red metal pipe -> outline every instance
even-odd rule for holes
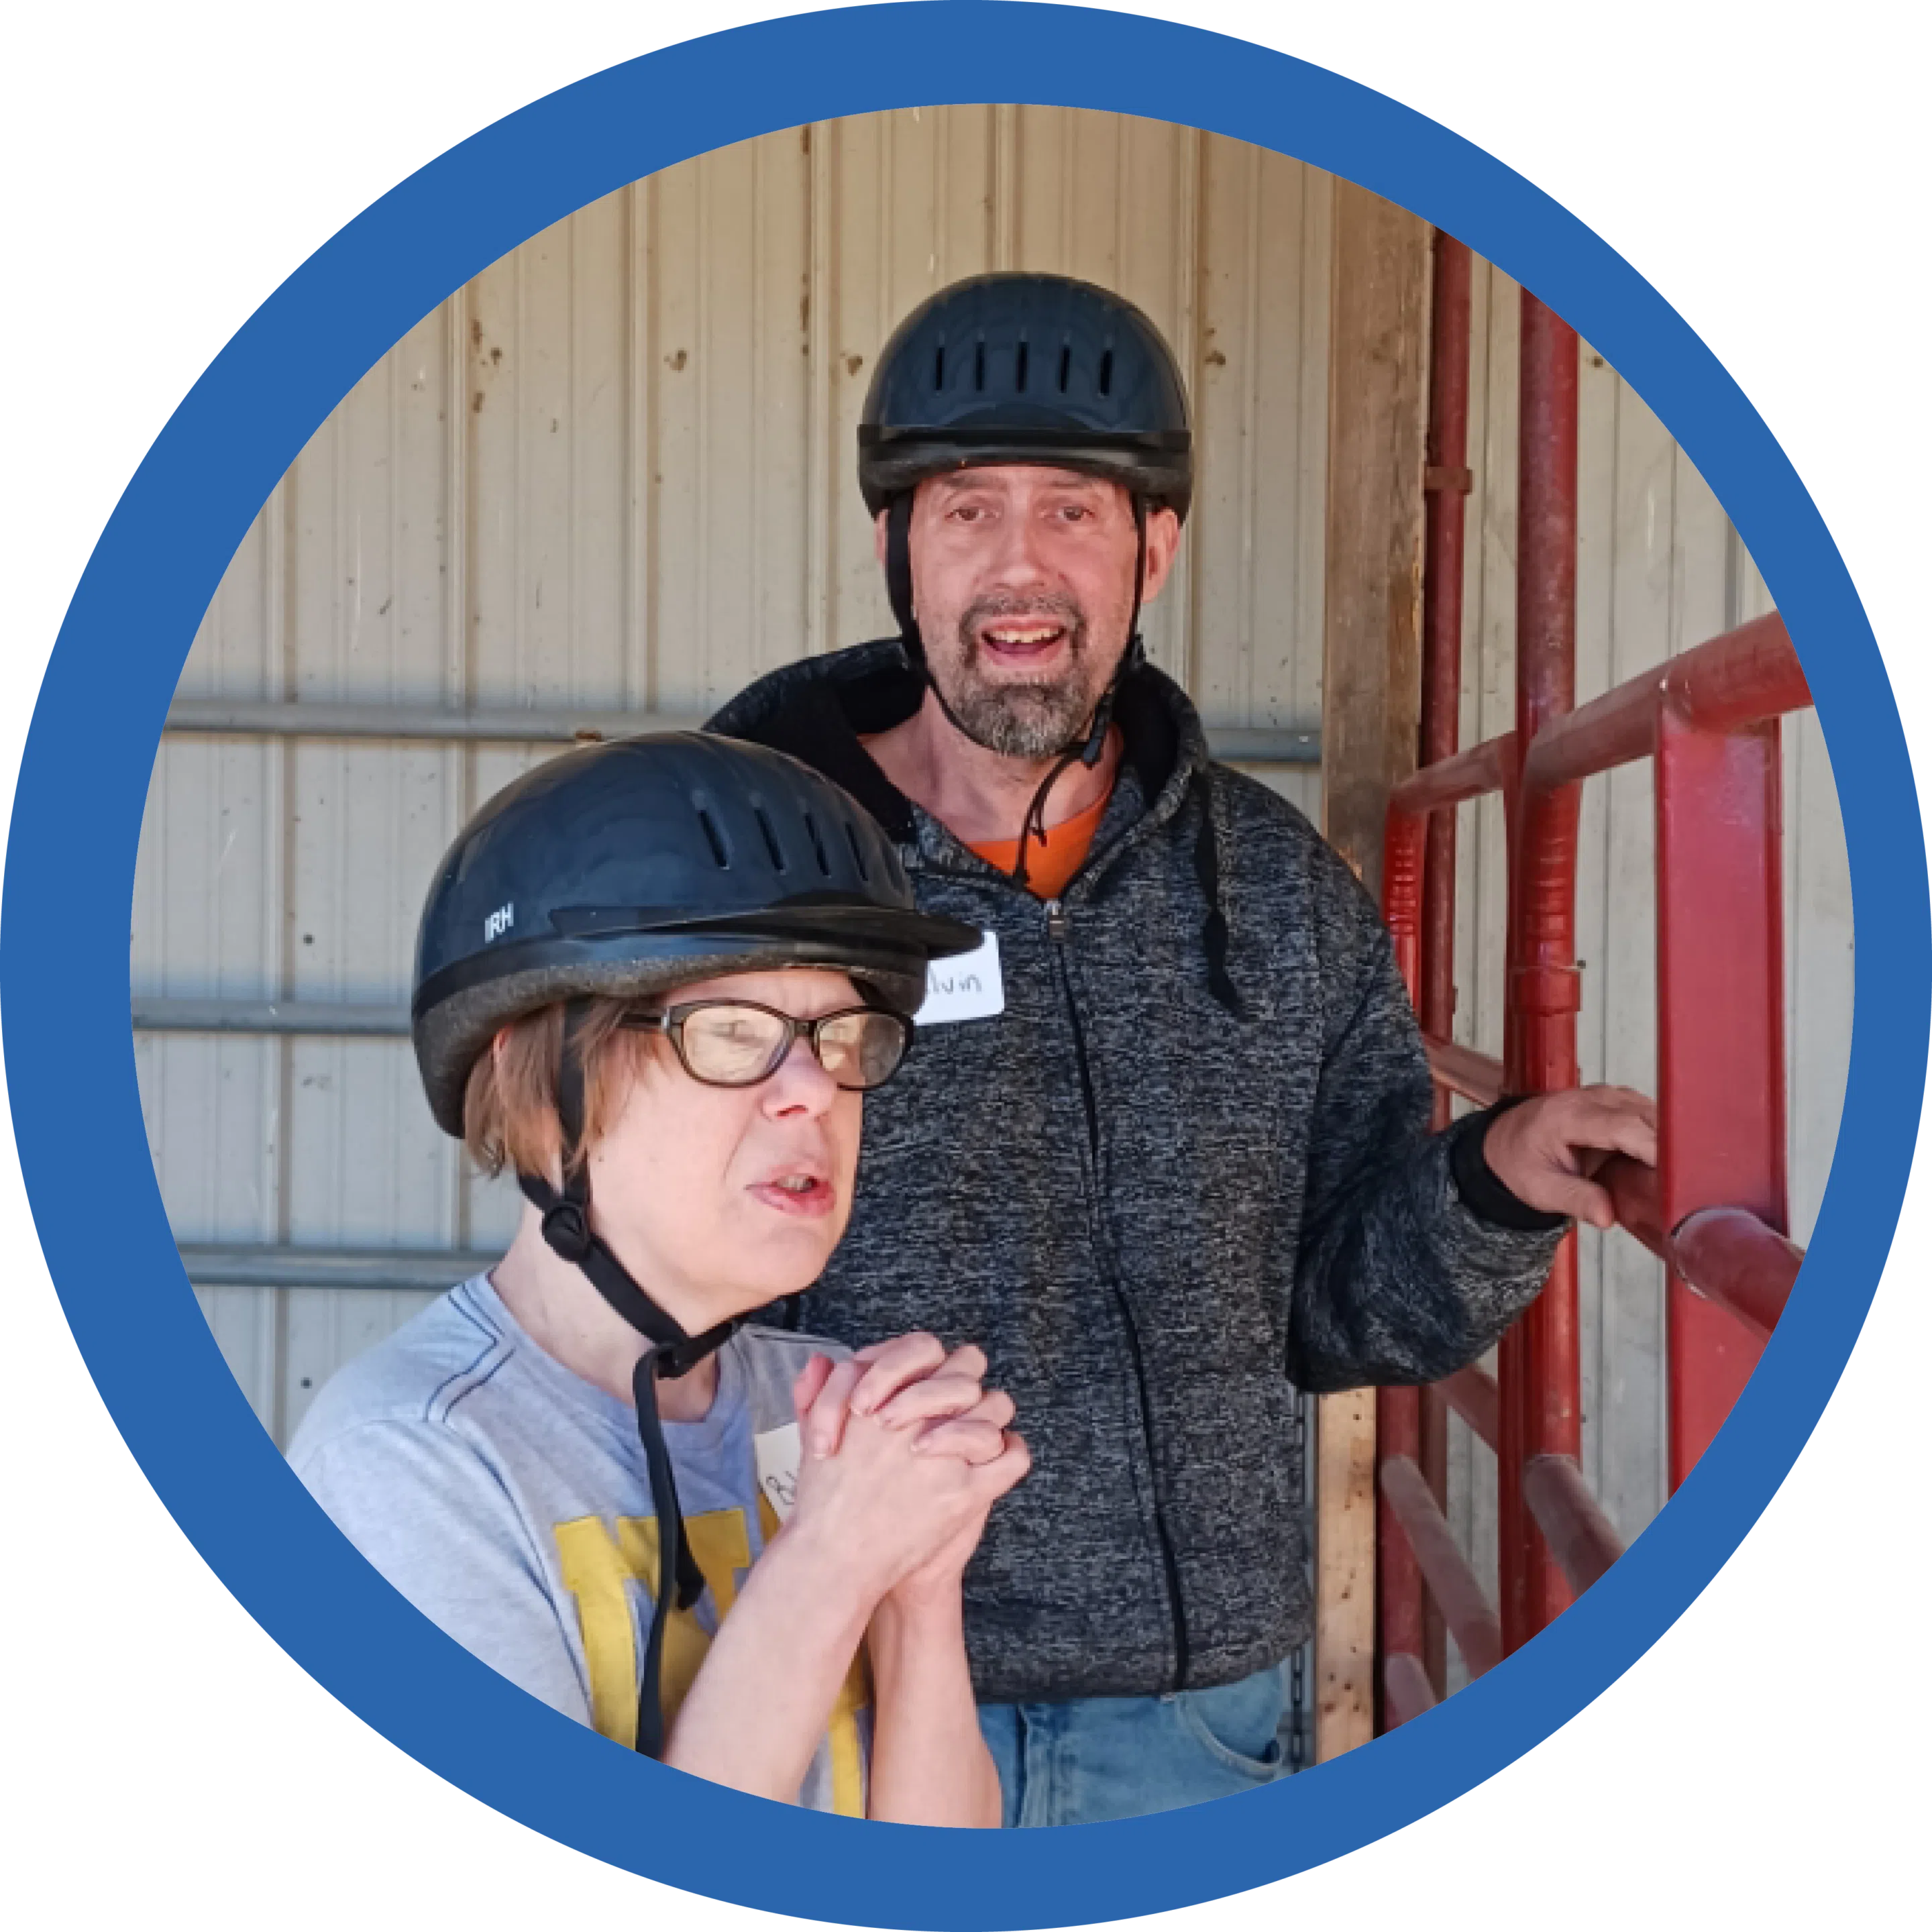
[[[1582,1594],[1624,1553],[1622,1540],[1586,1484],[1576,1462],[1567,1456],[1540,1455],[1532,1457],[1524,1472],[1524,1494],[1527,1503],[1575,1595]]]
[[[1423,680],[1420,763],[1425,767],[1450,757],[1456,749],[1460,723],[1468,404],[1472,260],[1467,247],[1438,230],[1434,238],[1431,365],[1424,540]],[[1425,1030],[1447,1037],[1454,1025],[1456,822],[1452,812],[1434,814],[1428,830],[1422,928],[1425,936],[1420,1015]]]
[[[1574,707],[1577,496],[1578,343],[1574,331],[1526,290],[1521,300],[1516,722],[1517,745],[1526,747]],[[1561,1245],[1548,1283],[1499,1351],[1502,1390],[1499,1519],[1505,1638],[1513,1648],[1544,1628],[1572,1600],[1568,1582],[1526,1510],[1521,1472],[1531,1457],[1580,1455],[1580,1369],[1574,1233]],[[1539,1094],[1576,1084],[1576,1014],[1580,1001],[1574,937],[1579,795],[1574,784],[1552,789],[1520,788],[1511,867],[1509,1028],[1504,1057],[1512,1090]]]
[[[1499,1439],[1499,1393],[1497,1379],[1477,1364],[1469,1364],[1436,1384],[1450,1406],[1492,1450],[1498,1449]]]
[[[1416,818],[1434,810],[1506,789],[1514,771],[1516,737],[1512,732],[1457,752],[1411,775],[1392,790],[1390,802],[1391,814]]]
[[[1420,1654],[1425,1640],[1424,1576],[1410,1538],[1403,1534],[1385,1489],[1378,1499],[1376,1583],[1378,1643],[1384,1659],[1400,1652]],[[1418,1392],[1412,1387],[1381,1388],[1376,1393],[1377,1453],[1382,1472],[1393,1459],[1418,1466],[1421,1448]],[[1389,1729],[1400,1720],[1384,1708],[1382,1729]]]
[[[1655,776],[1658,897],[1658,1056],[1663,1225],[1676,1231],[1706,1208],[1742,1208],[1773,1231],[1786,1226],[1779,724],[1775,719],[1724,731],[1696,724],[1673,703],[1660,712]],[[1678,1487],[1722,1424],[1761,1354],[1762,1334],[1691,1289],[1674,1269],[1666,1285],[1667,1418],[1670,1486]]]
[[[1456,1541],[1418,1465],[1408,1456],[1385,1458],[1379,1471],[1378,1485],[1447,1622],[1471,1677],[1479,1676],[1493,1667],[1503,1655],[1502,1631],[1493,1609]]]
[[[1388,1715],[1385,1728],[1392,1729],[1418,1716],[1436,1705],[1438,1700],[1421,1658],[1408,1652],[1385,1654],[1382,1671],[1383,1706]]]
[[[1669,1246],[1664,1234],[1657,1171],[1621,1154],[1607,1160],[1592,1178],[1610,1193],[1619,1226],[1660,1258],[1669,1259]]]
[[[1427,766],[1454,756],[1460,736],[1466,501],[1472,480],[1467,467],[1472,261],[1467,247],[1438,230],[1433,238],[1430,417],[1425,474],[1425,522],[1420,765]],[[1426,820],[1418,958],[1413,964],[1411,988],[1424,1030],[1446,1038],[1453,1032],[1456,1001],[1454,945],[1457,814],[1450,808],[1434,812]],[[1448,1404],[1438,1390],[1426,1388],[1419,1393],[1419,1463],[1439,1509],[1447,1505]],[[1446,1691],[1445,1622],[1432,1598],[1422,1597],[1422,1670],[1437,1696]],[[1438,1131],[1450,1124],[1449,1095],[1436,1091],[1432,1124]]]
[[[1676,1229],[1671,1241],[1672,1258],[1684,1283],[1707,1299],[1724,1306],[1752,1330],[1760,1343],[1768,1337],[1781,1315],[1804,1260],[1804,1251],[1744,1208],[1713,1208],[1694,1213]]]
[[[1522,783],[1526,791],[1544,792],[1654,754],[1659,715],[1667,706],[1685,722],[1713,733],[1726,734],[1811,704],[1810,693],[1782,619],[1774,612],[1696,646],[1665,664],[1640,675],[1543,729],[1523,761]]]
[[[1706,731],[1728,734],[1767,719],[1811,706],[1812,698],[1782,618],[1774,612],[1741,626],[1724,637],[1681,655],[1668,665],[1665,681],[1668,701],[1685,722]]]
[[[1419,1390],[1421,1416],[1420,1466],[1438,1510],[1446,1513],[1448,1503],[1448,1432],[1449,1402],[1440,1388],[1431,1384]],[[1432,1597],[1425,1594],[1423,1606],[1424,1666],[1436,1697],[1448,1694],[1446,1623]]]
[[[1425,1042],[1432,1078],[1439,1088],[1473,1100],[1483,1107],[1493,1105],[1505,1090],[1503,1062],[1448,1040],[1425,1035]]]

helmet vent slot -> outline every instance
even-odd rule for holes
[[[730,864],[730,850],[720,828],[706,807],[700,805],[698,808],[699,819],[718,868],[722,870],[728,870]]]
[[[754,803],[754,813],[773,869],[782,874],[787,869],[783,851],[762,803]]]
[[[848,821],[844,827],[848,842],[862,882],[870,883],[869,870],[856,826]]]
[[[1100,364],[1097,388],[1099,394],[1104,397],[1110,394],[1114,362],[1114,350],[1110,347],[1103,352]]]
[[[1016,372],[1016,388],[1018,392],[1024,393],[1027,388],[1029,357],[1029,345],[1025,338],[1022,335],[1017,345]]]
[[[944,386],[944,366],[945,350],[944,340],[942,337],[934,349],[932,375],[932,386],[935,392],[943,391]]]
[[[830,863],[820,830],[813,815],[808,811],[803,816],[820,874],[828,878],[831,876]]]
[[[1061,393],[1066,392],[1069,386],[1071,370],[1071,344],[1070,338],[1063,341],[1059,362],[1058,387]]]
[[[976,392],[983,392],[986,387],[986,350],[983,336],[976,341],[975,349],[974,385]]]

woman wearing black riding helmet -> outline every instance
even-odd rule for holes
[[[744,1320],[818,1279],[850,1213],[864,1093],[891,1076],[909,1043],[927,962],[973,943],[970,929],[917,913],[890,845],[842,793],[783,756],[691,735],[596,746],[539,767],[492,801],[455,842],[428,898],[419,940],[413,1020],[418,1064],[434,1116],[490,1171],[513,1170],[527,1202],[509,1252],[340,1374],[319,1397],[290,1451],[296,1468],[345,1532],[418,1608],[488,1664],[554,1707],[671,1765],[761,1795],[912,1822],[997,1824],[999,1788],[977,1727],[962,1640],[959,1574],[991,1506],[1026,1470],[1007,1398],[983,1390],[980,1352],[908,1335],[857,1354]],[[860,1648],[870,1634],[870,1712]]]

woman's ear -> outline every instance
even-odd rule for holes
[[[494,1068],[501,1072],[511,1036],[511,1028],[506,1025],[498,1029],[491,1040],[490,1050]]]

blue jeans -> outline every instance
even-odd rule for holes
[[[1151,1696],[980,1706],[980,1726],[1000,1776],[1005,1826],[1074,1824],[1137,1816],[1252,1790],[1284,1774],[1288,1768],[1278,1732],[1286,1703],[1287,1670],[1285,1663],[1224,1687]]]

